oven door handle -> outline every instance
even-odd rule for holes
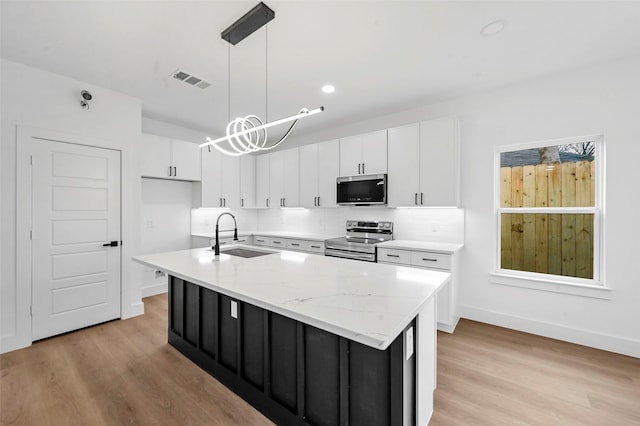
[[[361,260],[366,261],[375,262],[375,254],[369,254],[350,252],[329,249],[325,249],[325,256],[344,258],[356,260]]]

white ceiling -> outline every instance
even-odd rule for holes
[[[264,28],[233,47],[219,37],[223,30],[259,2],[255,1],[1,1],[1,53],[2,57],[141,98],[145,116],[219,135],[228,121],[228,67],[231,66],[231,115],[265,114],[265,88],[268,88],[268,120],[295,114],[301,107],[326,106],[326,112],[301,121],[296,133],[318,129],[533,79],[544,75],[640,54],[640,1],[613,2],[609,1],[499,1],[495,2],[423,1],[266,1],[277,17]],[[186,85],[169,77],[177,67],[215,84],[204,90]],[[507,20],[506,30],[494,36],[481,36],[480,28],[497,19]],[[328,81],[337,86],[334,95],[323,94],[319,88]],[[268,60],[268,86],[265,82],[265,55]]]

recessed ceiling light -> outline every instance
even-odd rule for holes
[[[481,29],[480,33],[484,36],[490,36],[495,35],[501,32],[505,29],[507,25],[507,21],[503,20],[497,20],[492,22],[491,22],[486,25]]]
[[[333,85],[327,84],[322,87],[322,92],[329,94],[334,92],[335,91],[335,87]]]

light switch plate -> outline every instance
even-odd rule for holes
[[[232,317],[237,319],[237,302],[235,301],[231,301],[231,315]]]
[[[414,352],[414,336],[413,327],[411,327],[406,331],[405,335],[406,349],[406,360],[410,359]]]

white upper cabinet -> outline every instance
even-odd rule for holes
[[[271,203],[270,200],[270,154],[263,154],[256,157],[256,207],[269,207]]]
[[[442,119],[420,122],[420,182],[422,201],[422,205],[431,206],[459,206],[459,120],[455,117],[447,117]]]
[[[404,206],[415,206],[419,205],[420,189],[420,124],[416,123],[404,126],[388,129],[388,168],[389,174],[387,186],[388,198],[388,205],[391,207]]]
[[[387,173],[387,129],[379,131],[340,139],[340,176],[364,175],[369,174],[382,174]]]
[[[201,180],[201,171],[200,167],[201,159],[201,149],[194,143],[177,140],[171,140],[171,147],[172,165],[174,169],[173,177],[177,179],[196,181]]]
[[[300,205],[304,207],[332,207],[337,206],[336,201],[336,179],[339,174],[339,140],[325,142],[303,146],[299,148],[300,190]]]
[[[295,207],[299,206],[299,152],[298,148],[291,149],[273,152],[269,154],[269,194],[270,202],[269,207],[277,208],[280,207]]]
[[[201,207],[227,207],[234,208],[241,207],[240,197],[241,161],[240,157],[226,155],[213,148],[209,149],[204,149],[202,153],[202,171],[201,194]]]
[[[388,203],[390,207],[405,206],[458,206],[459,181],[458,120],[454,116],[441,119],[432,120],[389,129],[389,140],[388,161],[389,169],[388,192]]]
[[[283,151],[276,151],[268,154],[269,158],[269,196],[270,202],[269,207],[276,208],[282,207],[282,200],[284,196],[284,165],[285,163]]]
[[[141,176],[158,178],[182,180],[197,181],[201,181],[200,148],[194,143],[171,139],[149,134],[141,134],[141,145],[140,166]]]
[[[283,176],[284,184],[283,207],[296,207],[300,205],[299,190],[299,147],[282,151],[284,154],[284,161]]]
[[[317,206],[317,199],[319,191],[318,184],[318,170],[319,166],[318,151],[318,144],[312,144],[299,147],[300,190],[300,206],[309,208]]]
[[[141,148],[139,157],[140,161],[140,171],[141,176],[150,177],[156,177],[169,178],[169,174],[173,175],[173,169],[170,170],[171,164],[171,141],[170,139],[148,134],[141,134]]]
[[[256,157],[252,155],[243,155],[241,158],[240,193],[240,206],[248,208],[256,207]]]

